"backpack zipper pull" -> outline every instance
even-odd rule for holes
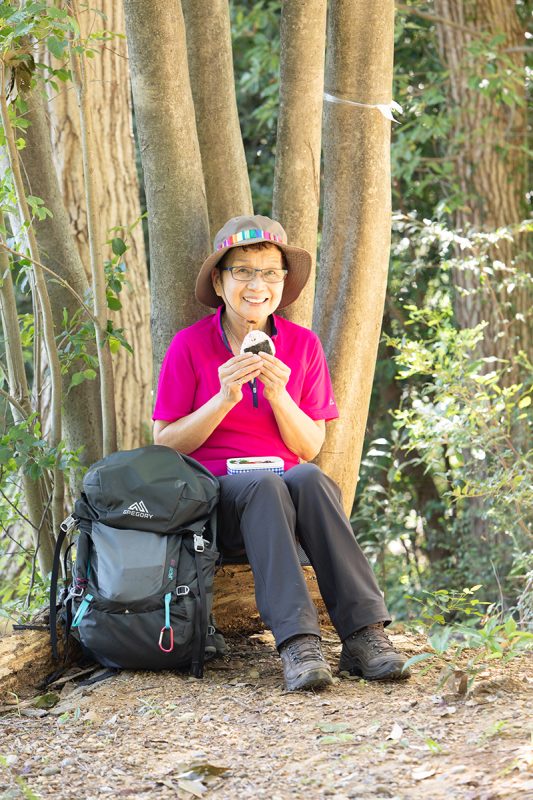
[[[93,599],[93,595],[87,594],[83,601],[81,603],[72,622],[71,627],[74,628],[78,627],[90,604]]]
[[[195,551],[199,552],[203,552],[205,549],[205,542],[202,535],[200,534],[196,534],[196,532],[193,536],[194,546]]]

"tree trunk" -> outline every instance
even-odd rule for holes
[[[439,15],[457,23],[457,27],[437,24],[439,49],[449,72],[450,106],[456,110],[454,135],[450,139],[450,154],[455,157],[456,171],[463,202],[454,214],[454,228],[493,231],[500,227],[519,223],[526,215],[525,202],[527,159],[525,148],[527,137],[525,102],[524,33],[515,9],[515,0],[435,0],[435,9]],[[456,316],[461,327],[472,327],[483,321],[488,322],[480,354],[509,360],[511,368],[506,377],[508,385],[518,379],[515,357],[519,350],[528,351],[528,284],[516,279],[514,291],[507,293],[508,284],[498,262],[525,273],[527,262],[525,235],[514,241],[501,241],[490,253],[494,275],[484,272],[483,281],[479,272],[467,269],[454,271]],[[496,74],[487,69],[486,48],[473,48],[472,28],[488,38],[503,34],[503,42],[491,48],[499,52],[489,65],[500,72],[496,89],[482,90],[482,78]],[[501,91],[506,82],[512,86],[509,105],[502,100]],[[513,91],[522,103],[513,100]]]
[[[254,214],[244,148],[240,128],[235,94],[229,9],[228,0],[210,0],[208,14],[205,9],[205,5],[194,0],[181,0],[186,31],[189,72],[195,110],[197,130],[205,181],[211,240],[229,218],[240,215]]]
[[[139,0],[125,0],[126,25],[135,111],[146,191],[150,240],[153,364],[156,378],[164,354],[174,333],[202,317],[202,307],[194,301],[194,285],[199,266],[210,251],[208,216],[200,152],[196,130],[194,110],[187,65],[185,29],[180,3],[176,0],[155,0],[149,4]]]
[[[122,233],[110,230],[116,226],[129,227],[141,217],[131,117],[131,105],[127,50],[124,39],[116,38],[104,46],[88,63],[88,85],[89,103],[97,120],[95,144],[97,162],[102,166],[96,207],[101,220],[102,243]],[[122,310],[109,313],[115,326],[124,329],[124,334],[134,352],[132,357],[123,347],[113,358],[119,448],[127,449],[144,444],[148,441],[146,425],[151,413],[152,368],[151,363],[149,293],[142,227],[138,224],[125,238],[130,248],[124,256],[127,269],[127,282],[120,296]],[[68,84],[49,103],[53,150],[62,192],[86,273],[90,275],[90,266],[81,145],[80,120],[75,93]],[[82,35],[104,29],[124,35],[124,15],[122,3],[114,3],[110,0],[100,0],[79,15]],[[104,20],[95,12],[92,8],[105,14]]]
[[[26,118],[30,124],[25,133],[26,146],[21,152],[25,182],[28,193],[41,198],[53,217],[33,222],[43,263],[67,281],[77,294],[84,298],[88,283],[70,227],[69,219],[63,203],[53,162],[49,131],[42,94],[38,88],[25,96],[28,107]],[[86,381],[68,392],[72,373],[82,368],[78,363],[63,378],[63,425],[65,439],[69,448],[76,449],[83,445],[85,449],[82,455],[83,463],[88,465],[101,458],[101,425],[99,381]],[[69,320],[80,307],[72,293],[47,276],[47,283],[57,332],[61,330],[63,309],[67,308]]]
[[[311,327],[315,284],[315,273],[320,190],[320,168],[322,101],[323,96],[326,14],[327,0],[287,0],[282,6],[281,25],[280,92],[273,202],[273,217],[281,222],[287,232],[289,243],[307,249],[313,256],[312,274],[307,285],[297,301],[286,311],[286,316],[296,323]]]
[[[381,327],[387,279],[391,221],[390,170],[390,124],[377,109],[356,107],[340,103],[327,103],[324,132],[324,225],[314,313],[314,328],[321,337],[332,373],[336,399],[340,409],[341,419],[328,423],[327,439],[319,459],[320,466],[339,483],[343,493],[345,509],[351,511],[360,461]],[[329,8],[325,91],[338,97],[365,104],[390,103],[392,88],[394,0],[370,4],[354,3],[347,0],[333,0]]]

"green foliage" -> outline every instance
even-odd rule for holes
[[[522,614],[528,614],[529,602],[523,597],[531,572],[531,541],[526,524],[532,513],[530,423],[532,369],[524,352],[512,361],[480,356],[479,347],[485,332],[484,323],[470,330],[456,327],[451,290],[453,269],[469,270],[478,292],[490,282],[507,287],[502,304],[503,312],[515,326],[524,324],[523,313],[512,304],[516,291],[530,288],[532,278],[515,263],[502,270],[494,258],[494,247],[524,233],[530,227],[529,223],[493,232],[456,233],[440,221],[420,221],[414,215],[397,215],[394,230],[385,336],[377,371],[371,442],[362,460],[359,488],[352,522],[397,615],[410,615],[404,594],[478,581],[484,584],[487,599],[494,600],[503,593],[503,603],[519,603]],[[511,384],[507,376],[511,368],[520,378]]]
[[[431,651],[415,655],[407,661],[404,669],[423,662],[430,662],[424,672],[436,662],[444,667],[439,680],[442,686],[454,672],[459,669],[467,675],[471,684],[478,673],[491,661],[498,660],[505,664],[531,650],[533,646],[533,633],[520,629],[513,617],[503,618],[497,614],[483,616],[479,609],[484,604],[473,596],[482,587],[478,585],[471,588],[464,588],[462,592],[442,590],[424,593],[424,598],[410,597],[409,599],[421,605],[421,616],[416,624],[427,631]],[[452,614],[459,620],[450,624],[448,620]]]
[[[279,27],[281,4],[280,0],[262,0],[252,3],[231,0],[230,5],[235,79],[238,109],[250,180],[255,213],[270,215],[271,211],[278,107],[279,77]]]

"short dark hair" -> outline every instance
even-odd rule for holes
[[[248,251],[255,248],[260,249],[265,249],[276,245],[270,242],[259,242],[241,246],[237,249]],[[228,255],[237,248],[230,248],[222,257],[216,266],[220,269],[226,265]],[[287,269],[288,267],[285,252],[279,248],[277,248],[281,254],[282,258],[282,268]]]

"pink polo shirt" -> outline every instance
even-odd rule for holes
[[[172,422],[195,411],[220,391],[218,368],[233,356],[221,324],[221,306],[216,313],[177,333],[170,344],[161,367],[156,401],[152,419]],[[284,460],[286,470],[299,463],[299,459],[283,442],[270,404],[263,396],[263,383],[257,379],[255,397],[251,382],[243,387],[243,400],[229,411],[225,418],[202,445],[189,454],[216,475],[226,475],[226,459],[253,456],[278,456]],[[315,333],[283,318],[273,314],[273,338],[276,348],[276,357],[292,369],[286,390],[302,410],[314,420],[330,420],[339,416],[333,395],[330,377],[322,346]]]

